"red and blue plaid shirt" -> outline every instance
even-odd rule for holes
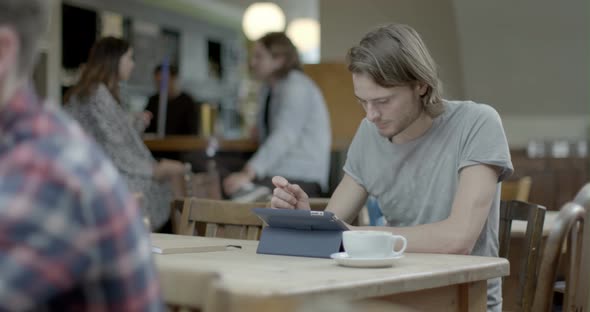
[[[140,216],[139,211],[126,186],[104,154],[82,132],[79,126],[57,108],[40,104],[31,88],[25,88],[0,107],[0,310],[113,311],[162,311],[163,306],[149,241],[149,236]]]

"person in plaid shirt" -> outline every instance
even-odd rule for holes
[[[29,78],[42,32],[47,27],[49,0],[1,0],[0,5],[0,310],[17,311],[32,310],[81,311],[162,311],[163,306],[149,241],[149,235],[141,219],[137,205],[114,167],[78,126],[56,107],[40,103],[30,85]]]

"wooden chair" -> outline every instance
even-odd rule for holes
[[[580,276],[585,276],[588,278],[582,278],[578,279],[578,284],[576,287],[579,293],[590,295],[588,281],[590,278],[590,264],[580,263]],[[588,213],[590,205],[590,183],[588,183],[578,192],[574,199],[574,202],[584,207]],[[561,294],[566,294],[566,282],[562,280],[559,281],[554,284],[554,291]],[[584,251],[588,254],[583,257],[586,259],[590,259],[590,247],[584,247]],[[587,246],[590,242],[589,238],[583,238],[583,246]],[[577,302],[576,305],[579,306],[589,305],[581,300],[583,302]],[[587,237],[590,235],[590,231],[587,227],[584,231]],[[564,270],[560,268],[564,264],[560,263],[558,273]],[[574,263],[568,263],[567,266],[577,265]],[[567,255],[565,259],[572,260],[572,258]],[[577,296],[580,300],[583,296]]]
[[[501,200],[518,200],[523,202],[527,202],[528,200],[532,182],[532,178],[526,176],[514,181],[506,181],[502,182],[501,193]]]
[[[587,213],[582,205],[571,202],[564,205],[557,217],[545,245],[538,277],[537,287],[535,293],[532,311],[551,311],[554,287],[557,276],[557,270],[563,251],[563,247],[567,248],[566,259],[568,262],[566,277],[564,300],[563,306],[565,311],[570,311],[581,312],[585,303],[578,306],[578,303],[587,299],[585,293],[579,293],[577,288],[578,282],[584,278],[578,279],[580,271],[580,263],[587,263],[590,259],[584,258],[585,254],[582,248],[582,235],[584,231],[584,219]]]
[[[531,306],[534,294],[536,281],[536,274],[540,256],[540,248],[542,239],[544,219],[546,210],[544,206],[513,200],[501,202],[500,209],[499,243],[500,245],[499,256],[508,259],[510,252],[510,248],[512,221],[518,220],[523,221],[527,221],[523,258],[519,267],[511,265],[511,274],[517,275],[519,280],[516,297],[518,309],[525,311],[529,311]],[[509,288],[504,285],[505,290]]]
[[[258,240],[263,224],[261,220],[251,212],[251,208],[265,207],[269,206],[267,202],[243,203],[239,203],[223,200],[213,200],[188,197],[182,200],[175,200],[172,204],[172,209],[173,230],[175,234],[188,235],[194,235],[197,223],[201,223],[205,224],[204,233],[197,233],[209,237],[219,237],[239,239]],[[180,213],[176,212],[180,209]]]
[[[582,206],[588,211],[590,206],[590,183],[588,183],[578,192],[574,199],[574,202],[581,205]],[[555,289],[558,292],[563,293],[565,289],[563,284],[558,282],[558,284]]]
[[[574,304],[579,308],[581,307],[581,311],[590,311],[590,222],[584,222],[584,229],[582,241],[583,254],[582,256],[585,261],[580,261],[579,276],[577,288],[579,296],[576,296]],[[590,183],[587,183],[577,194],[574,200],[574,202],[584,207],[586,211],[586,220],[590,220]]]
[[[577,194],[574,199],[574,202],[579,204],[587,209],[589,209],[588,208],[590,204],[590,183],[586,183],[582,188]]]

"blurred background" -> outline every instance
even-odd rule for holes
[[[248,75],[248,53],[253,41],[268,31],[286,31],[299,49],[307,72],[321,88],[330,112],[334,142],[349,142],[364,114],[353,96],[350,74],[346,70],[344,57],[348,49],[373,27],[389,23],[405,23],[415,28],[422,36],[439,66],[447,99],[465,99],[492,105],[500,112],[512,152],[517,178],[524,175],[534,177],[530,201],[557,207],[562,198],[570,198],[569,190],[588,178],[588,161],[587,140],[590,135],[590,2],[586,0],[552,1],[548,0],[494,1],[450,0],[283,0],[268,2],[240,0],[50,0],[53,7],[53,17],[42,56],[35,73],[35,82],[40,93],[60,103],[65,90],[74,83],[94,41],[101,36],[114,35],[129,40],[134,48],[136,65],[132,78],[122,87],[124,103],[132,111],[142,111],[150,95],[157,91],[152,78],[153,69],[165,59],[178,65],[182,89],[200,102],[215,106],[215,134],[222,138],[240,138],[248,135],[257,111],[256,96],[257,85]]]

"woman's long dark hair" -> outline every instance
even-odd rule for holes
[[[77,84],[70,89],[66,94],[63,101],[67,103],[74,95],[81,99],[85,98],[95,91],[99,84],[102,83],[106,86],[115,99],[120,103],[118,83],[120,79],[119,74],[119,64],[122,56],[131,48],[127,41],[113,37],[105,37],[95,43],[90,52],[88,60],[82,70],[80,78]]]

